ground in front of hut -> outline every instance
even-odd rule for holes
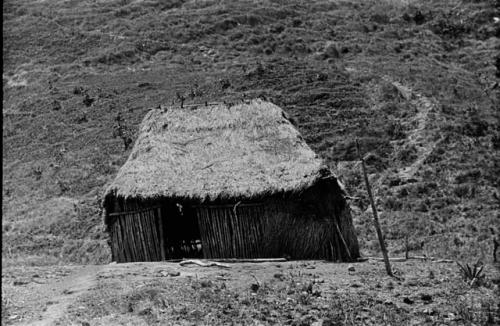
[[[155,262],[82,266],[10,267],[2,275],[2,304],[8,301],[8,309],[2,309],[2,324],[9,325],[263,325],[285,324],[290,325],[434,325],[438,324],[465,325],[486,325],[500,322],[498,300],[498,282],[500,275],[499,270],[490,264],[485,267],[485,279],[478,286],[471,286],[464,282],[456,264],[414,260],[392,263],[398,279],[386,276],[382,262],[370,260],[362,263],[344,264],[308,261],[227,264],[229,268],[191,265],[181,266],[177,263]]]

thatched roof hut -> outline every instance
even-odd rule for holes
[[[104,194],[105,222],[111,232],[113,255],[117,261],[152,260],[201,255],[209,258],[277,256],[287,255],[293,258],[319,258],[345,260],[358,258],[358,247],[348,208],[336,179],[303,139],[278,106],[259,100],[230,106],[224,104],[186,108],[153,109],[146,116],[140,127],[139,134],[129,158]]]

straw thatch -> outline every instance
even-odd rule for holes
[[[229,107],[223,104],[212,106],[201,106],[197,108],[170,108],[165,112],[155,108],[147,114],[140,127],[139,136],[128,160],[121,169],[113,183],[107,188],[106,195],[125,198],[153,199],[160,197],[180,197],[203,201],[228,198],[251,198],[283,192],[296,192],[312,185],[315,181],[329,173],[321,161],[305,142],[278,106],[261,100],[254,100],[248,103],[239,104]]]

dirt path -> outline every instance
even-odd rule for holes
[[[431,117],[430,113],[436,110],[439,103],[415,91],[411,88],[394,80],[389,76],[382,76],[381,79],[388,83],[392,84],[398,91],[401,96],[414,107],[417,111],[414,117],[404,124],[408,126],[406,138],[403,144],[397,145],[398,147],[413,146],[416,150],[416,159],[410,165],[400,168],[397,174],[402,181],[407,181],[413,178],[416,173],[436,147],[440,140],[435,140],[435,132],[430,131],[428,128]],[[349,67],[346,70],[350,73],[370,75],[371,72],[367,70],[361,70],[357,68]]]
[[[436,104],[428,98],[397,82],[393,81],[386,77],[385,80],[393,84],[407,101],[409,101],[417,110],[417,115],[411,120],[416,126],[408,132],[406,145],[415,146],[417,153],[417,159],[410,165],[399,171],[399,177],[403,180],[408,180],[412,178],[428,157],[432,152],[439,141],[434,141],[432,138],[432,134],[426,131],[429,121],[429,113],[436,109]]]
[[[31,306],[29,301],[36,301],[38,308],[48,307],[41,314],[37,320],[29,320],[18,323],[14,323],[14,325],[35,325],[37,326],[52,325],[65,314],[67,308],[81,295],[92,289],[97,283],[97,277],[98,273],[106,269],[107,265],[90,265],[78,270],[59,280],[49,282],[37,287],[33,287],[28,295],[25,299],[28,303],[27,307]]]

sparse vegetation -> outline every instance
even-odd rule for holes
[[[116,123],[113,129],[113,135],[115,138],[118,137],[122,139],[124,147],[124,152],[128,150],[133,141],[131,137],[129,129],[124,125],[120,114],[118,114],[115,119]]]
[[[484,283],[484,275],[483,273],[484,265],[479,261],[474,264],[470,265],[467,263],[463,263],[463,264],[457,261],[457,265],[458,265],[461,271],[463,277],[466,282],[471,286],[480,285],[483,281]]]
[[[82,297],[69,308],[69,315],[63,318],[62,322],[72,319],[86,321],[92,324],[119,323],[123,320],[141,321],[151,325],[170,323],[185,325],[192,323],[205,324],[228,324],[237,320],[241,323],[307,325],[358,325],[403,324],[416,321],[420,324],[445,323],[452,320],[498,321],[498,308],[494,306],[494,298],[481,293],[464,291],[456,282],[458,275],[453,271],[454,265],[431,265],[423,263],[406,266],[397,263],[395,269],[404,271],[405,282],[395,282],[388,278],[381,278],[381,262],[374,270],[372,265],[356,265],[355,272],[349,272],[347,266],[341,264],[329,265],[313,262],[294,263],[288,262],[278,266],[269,264],[259,265],[233,265],[224,271],[215,269],[182,269],[179,277],[164,277],[165,272],[177,268],[174,264],[128,266],[116,271],[111,269],[98,275],[99,289]],[[121,275],[123,281],[117,283],[116,275]],[[432,272],[432,277],[421,277]],[[482,308],[473,310],[478,303]],[[245,275],[235,276],[243,270]],[[456,300],[457,304],[448,304],[452,300]],[[380,281],[372,281],[375,276]],[[432,268],[439,267],[435,272]]]

